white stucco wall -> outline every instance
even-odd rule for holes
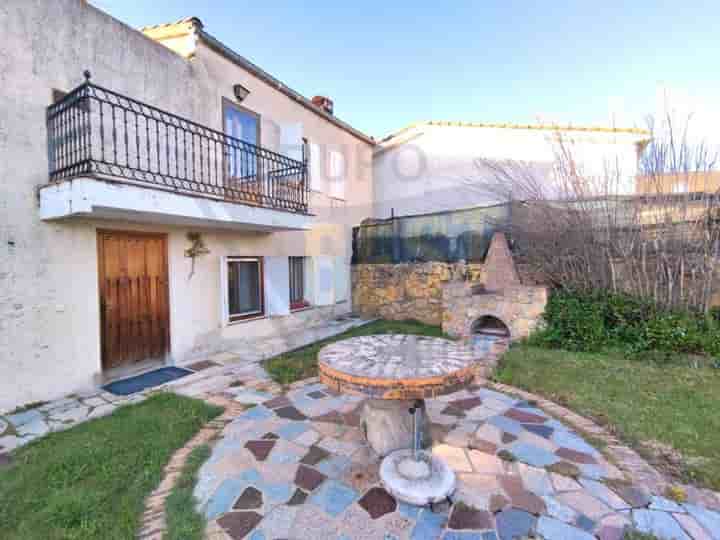
[[[492,176],[487,170],[478,169],[477,160],[511,160],[529,162],[537,172],[551,167],[558,149],[557,132],[550,129],[543,130],[420,124],[395,138],[377,146],[373,162],[376,204],[374,217],[385,218],[390,216],[391,208],[398,215],[426,213],[494,204],[503,201],[485,187]],[[602,175],[606,164],[618,165],[623,177],[623,190],[633,193],[637,166],[637,154],[636,143],[648,136],[628,133],[566,131],[561,133],[563,142],[588,175]]]
[[[349,261],[351,254],[351,229],[372,205],[371,146],[306,109],[202,46],[190,61],[80,0],[9,0],[0,4],[0,23],[4,32],[0,63],[0,241],[0,411],[29,401],[50,399],[97,382],[101,375],[96,229],[145,230],[168,233],[172,362],[182,362],[245,340],[291,330],[308,321],[350,309],[349,301],[336,306],[332,295],[329,307],[229,326],[222,325],[220,306],[220,258],[227,255],[331,257],[333,261]],[[93,82],[218,129],[222,128],[221,97],[232,98],[232,84],[240,82],[252,90],[244,105],[276,123],[302,123],[304,136],[323,145],[340,145],[347,149],[347,200],[334,200],[321,193],[313,193],[311,210],[317,215],[309,232],[265,233],[200,230],[211,253],[198,259],[194,276],[189,279],[191,261],[183,255],[188,244],[186,227],[125,221],[80,219],[58,222],[41,222],[36,189],[48,181],[45,114],[53,88],[68,91],[82,82],[83,69],[92,70]]]

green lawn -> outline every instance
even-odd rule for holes
[[[683,455],[682,463],[672,471],[684,480],[720,490],[720,374],[720,369],[709,367],[694,367],[681,359],[666,365],[630,359],[619,353],[589,354],[520,346],[514,346],[503,357],[494,376],[498,381],[540,394],[581,414],[589,416],[612,427],[623,439],[643,451],[638,442],[656,440],[673,447]]]
[[[103,539],[134,539],[143,509],[144,500],[162,479],[162,470],[175,450],[181,447],[208,421],[221,413],[221,409],[196,400],[162,392],[137,405],[121,407],[110,416],[82,424],[64,432],[54,433],[16,451],[11,466],[0,469],[0,538],[7,540]]]
[[[414,334],[438,337],[444,336],[440,327],[428,325],[415,321],[391,321],[379,320],[348,331],[323,341],[318,342],[303,348],[274,357],[265,362],[265,368],[274,380],[281,384],[288,384],[301,379],[317,376],[317,353],[322,346],[335,341],[352,337],[376,334]]]
[[[197,475],[200,468],[211,455],[210,445],[205,444],[194,449],[189,455],[181,473],[165,503],[167,530],[163,540],[202,540],[206,523],[205,517],[196,510],[196,500],[193,494],[194,488],[197,482]]]

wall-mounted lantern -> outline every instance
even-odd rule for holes
[[[235,96],[238,102],[242,102],[246,98],[250,92],[247,88],[240,84],[234,84],[233,87],[234,96]]]

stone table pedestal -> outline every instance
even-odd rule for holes
[[[371,448],[379,455],[383,457],[396,450],[413,448],[413,416],[410,412],[411,407],[418,404],[413,400],[385,400],[369,399],[364,404],[361,415],[361,426],[366,439]],[[428,448],[431,443],[428,417],[424,401],[420,401],[417,412],[418,430],[422,439],[419,443],[419,448]]]

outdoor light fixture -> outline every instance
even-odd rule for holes
[[[238,102],[242,102],[247,96],[251,92],[241,84],[235,84],[233,87],[233,91],[236,98]]]

